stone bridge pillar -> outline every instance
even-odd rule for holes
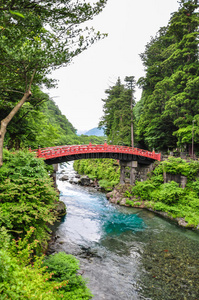
[[[143,181],[147,180],[148,176],[148,173],[152,171],[153,169],[153,162],[152,162],[148,164],[139,163],[138,161],[128,161],[120,160],[120,184],[130,183],[131,185],[135,185],[135,182],[138,181]]]
[[[53,171],[52,176],[54,184],[55,189],[57,187],[56,182],[56,173],[58,170],[58,164],[53,164]]]
[[[126,180],[126,178],[129,178],[130,182],[131,185],[135,185],[136,176],[137,172],[136,168],[138,167],[138,162],[136,161],[124,161],[120,160],[120,184],[125,184]]]

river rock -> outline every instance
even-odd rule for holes
[[[116,204],[120,202],[121,198],[121,194],[115,189],[113,191],[106,194],[107,199],[112,203],[115,203]]]
[[[64,202],[62,201],[58,201],[56,204],[56,209],[58,216],[61,216],[59,217],[66,215],[66,206]]]
[[[183,227],[187,227],[188,225],[188,223],[182,218],[177,218],[178,224]]]
[[[59,179],[62,181],[66,181],[70,178],[66,175],[63,176]]]
[[[78,184],[79,182],[78,178],[74,177],[72,177],[71,179],[70,177],[69,183],[74,184]]]
[[[84,176],[81,176],[80,180],[78,182],[80,185],[85,186],[89,186],[90,184],[90,178],[86,175],[82,175]]]

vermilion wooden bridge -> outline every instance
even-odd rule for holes
[[[43,158],[47,164],[55,164],[63,162],[76,160],[80,159],[95,158],[109,158],[116,159],[122,161],[137,161],[142,164],[149,164],[155,160],[161,161],[161,154],[141,149],[117,145],[109,145],[106,143],[102,145],[95,145],[91,144],[85,145],[72,145],[42,148],[34,150],[37,154],[38,157]]]

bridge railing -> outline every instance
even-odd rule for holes
[[[47,159],[63,156],[67,156],[76,154],[97,153],[103,153],[107,152],[114,153],[119,153],[130,154],[134,155],[147,157],[156,160],[160,161],[161,159],[161,154],[159,153],[155,153],[155,151],[149,152],[151,151],[141,149],[118,145],[107,145],[106,143],[101,145],[96,145],[91,143],[87,145],[68,145],[52,147],[44,148],[40,148],[36,150],[32,150],[37,153],[37,156],[42,158]]]

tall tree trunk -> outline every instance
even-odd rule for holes
[[[132,92],[131,106],[131,147],[135,148],[134,147],[134,135],[133,120],[133,94]]]
[[[3,163],[3,148],[4,140],[6,132],[7,127],[9,123],[18,111],[22,106],[28,99],[31,95],[31,93],[30,88],[24,95],[22,98],[12,110],[8,115],[8,116],[1,121],[0,136],[0,167],[2,167]]]
[[[4,140],[6,132],[7,127],[9,123],[22,106],[28,99],[32,94],[31,92],[31,88],[34,77],[36,72],[36,68],[35,68],[32,75],[28,87],[28,83],[26,86],[26,91],[23,96],[22,98],[12,110],[8,115],[8,116],[1,121],[0,136],[0,167],[2,167],[3,163],[3,148]],[[26,81],[27,83],[27,80]]]

